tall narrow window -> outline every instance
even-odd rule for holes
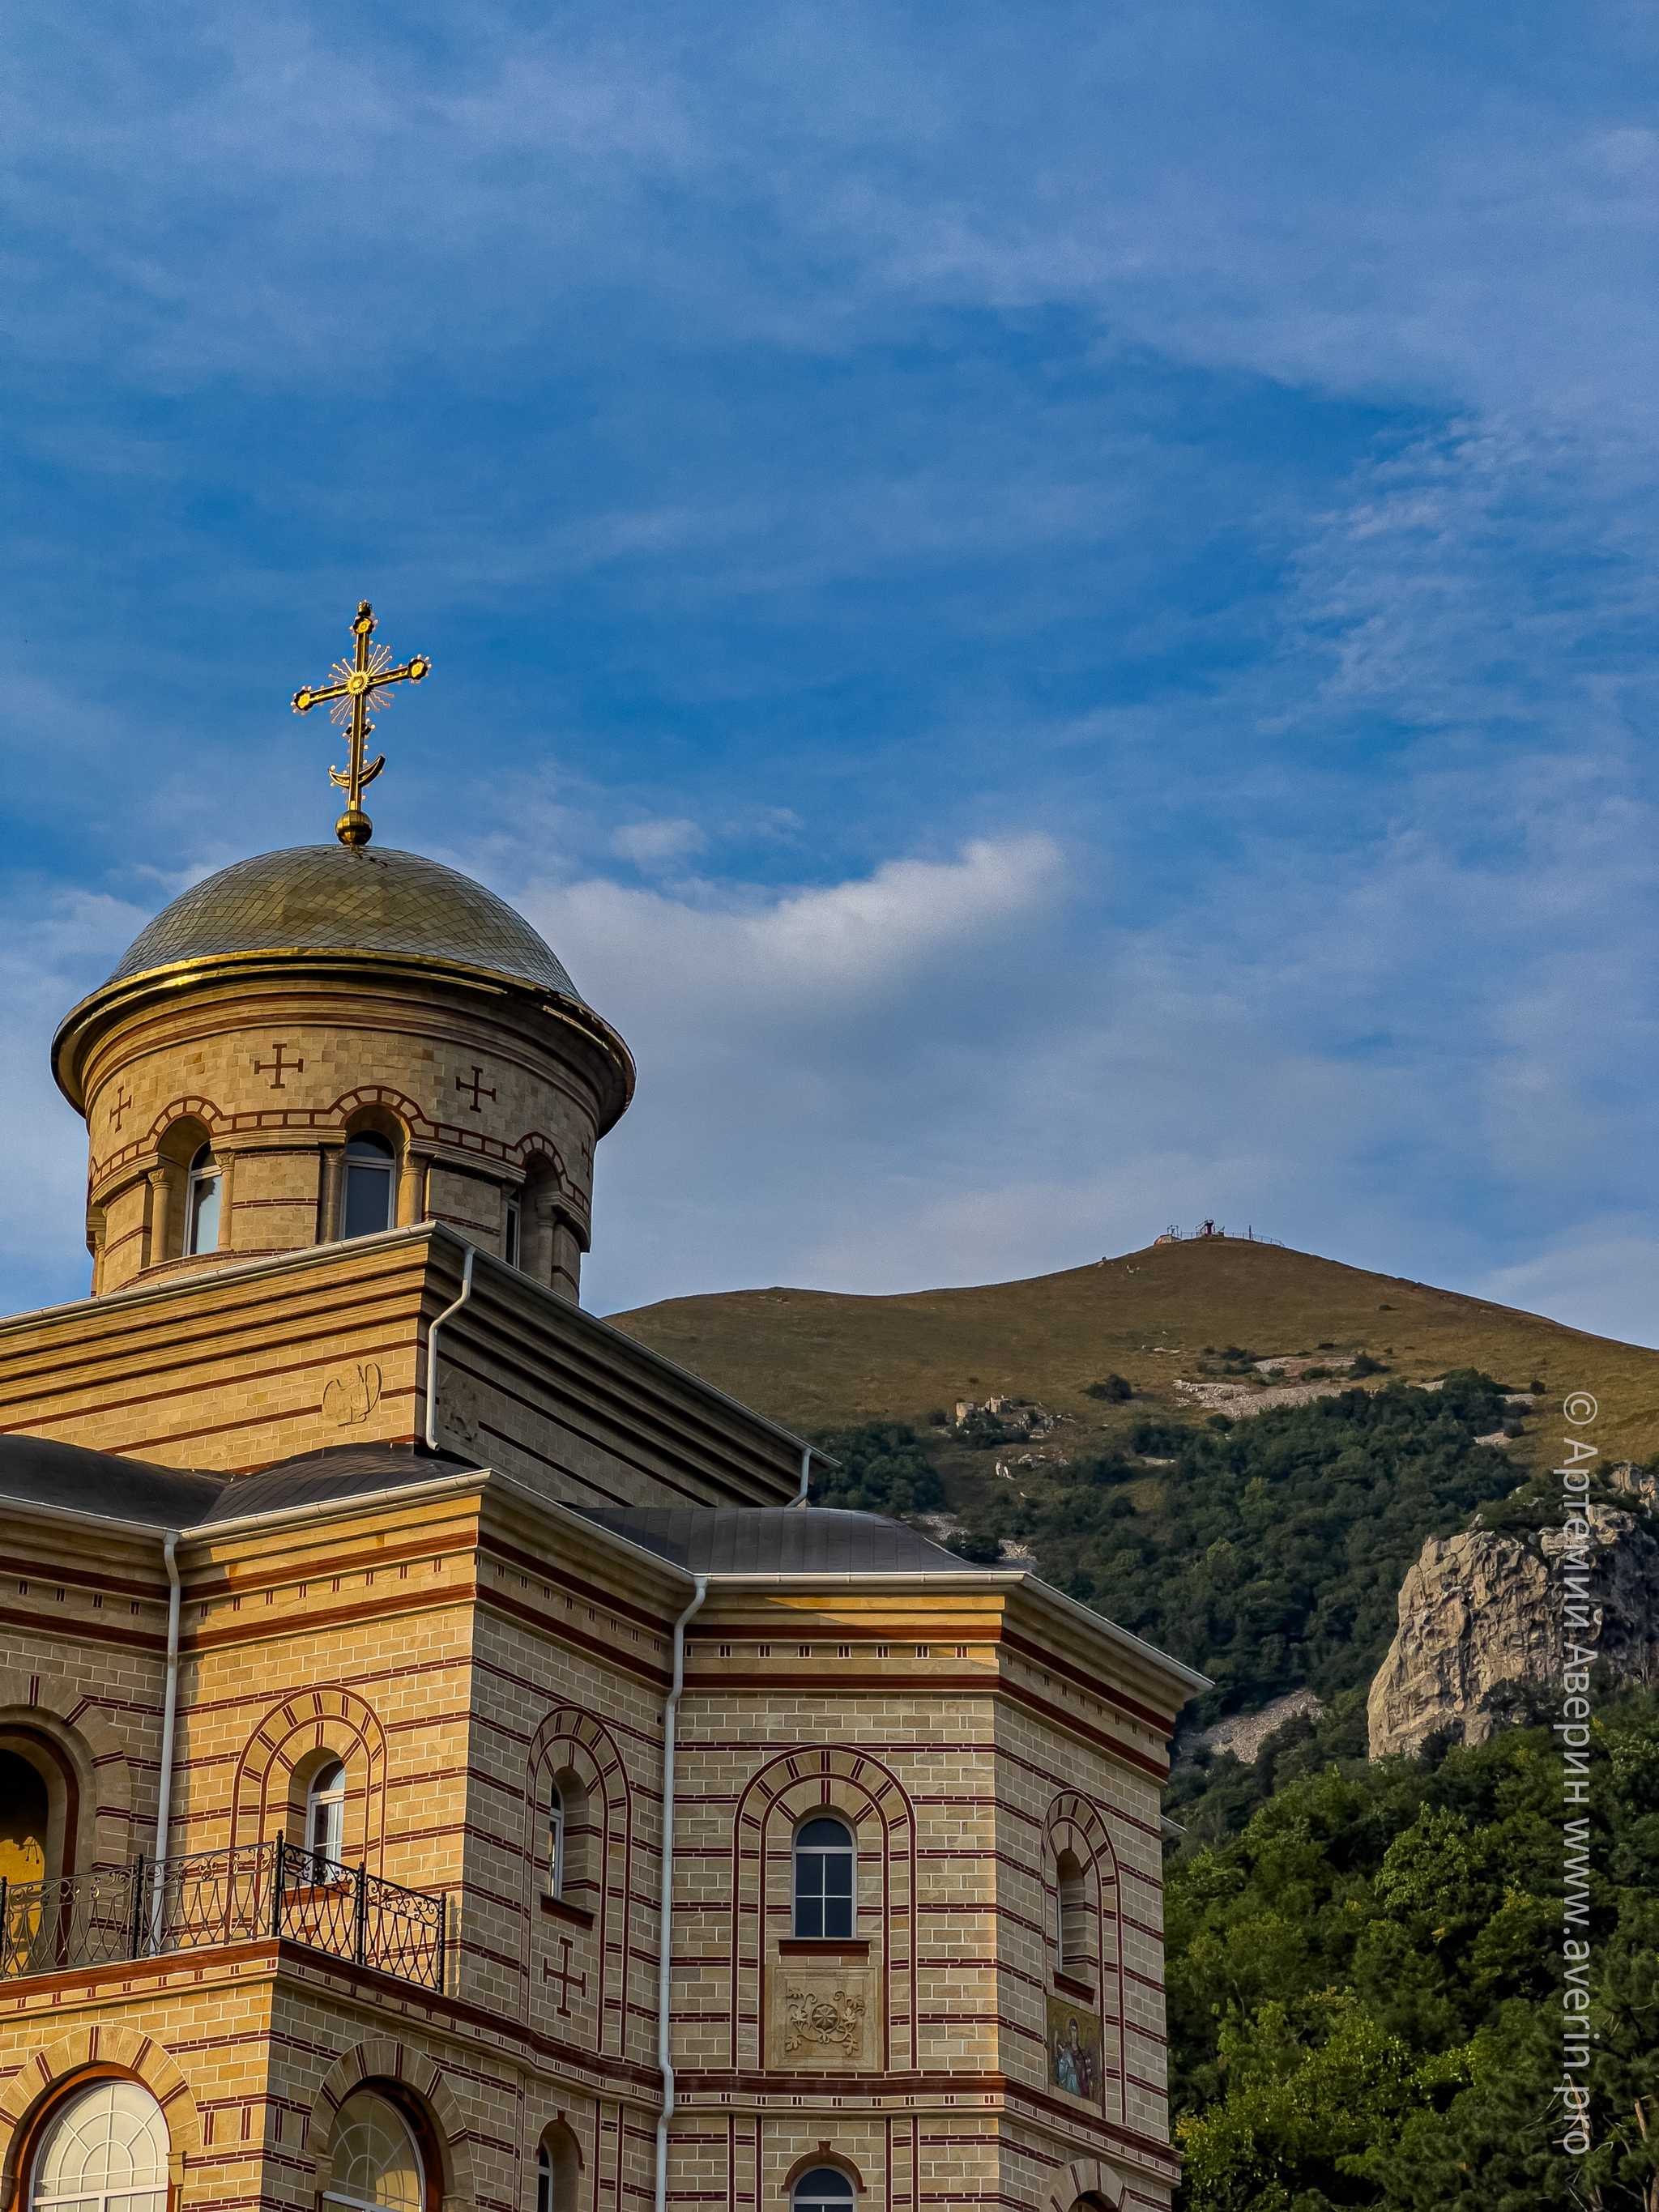
[[[791,2212],[853,2212],[854,2188],[850,2178],[836,2167],[820,2166],[808,2172],[796,2182],[791,2194]]]
[[[820,1817],[807,1823],[797,1834],[794,1853],[794,1934],[798,1939],[848,1939],[854,1935],[854,1844],[850,1832],[840,1820]]]
[[[515,1192],[509,1195],[506,1202],[504,1231],[504,1255],[507,1264],[516,1268],[520,1266],[520,1239],[521,1203],[520,1194]]]
[[[549,1894],[557,1899],[563,1895],[566,1837],[566,1814],[562,1795],[557,1782],[550,1783],[549,1827]]]
[[[537,2212],[577,2212],[580,2155],[574,2136],[567,2123],[556,2123],[547,2130],[538,2153],[538,2185]]]
[[[393,1224],[394,1157],[392,1144],[376,1133],[364,1131],[350,1139],[345,1148],[345,1189],[341,1236],[348,1239],[384,1231]]]
[[[204,1145],[191,1160],[187,1183],[185,1253],[191,1256],[216,1249],[219,1239],[222,1186],[220,1170],[210,1146]]]
[[[1092,1946],[1084,1870],[1076,1855],[1068,1850],[1059,1853],[1056,1863],[1060,1966],[1067,1974],[1091,1980],[1093,1974]]]
[[[344,1766],[337,1760],[319,1768],[307,1792],[305,1848],[311,1860],[310,1880],[318,1884],[337,1881],[343,1874],[343,1820],[346,1780]]]
[[[44,2212],[49,2207],[76,2212],[167,2212],[168,2135],[157,2100],[141,2084],[123,2079],[105,2079],[69,2100],[48,2124],[34,2166],[29,2195],[31,2212]]]
[[[419,2151],[408,2124],[388,2099],[368,2089],[360,2089],[348,2099],[339,2110],[331,2154],[331,2185],[323,2193],[324,2203],[355,2208],[355,2212],[421,2212],[424,2194],[424,2178]]]

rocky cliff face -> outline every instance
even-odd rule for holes
[[[1565,1540],[1559,1529],[1521,1540],[1478,1528],[1449,1539],[1428,1540],[1401,1589],[1397,1635],[1371,1688],[1368,1703],[1370,1757],[1412,1750],[1436,1729],[1454,1726],[1467,1743],[1483,1741],[1497,1723],[1485,1707],[1488,1693],[1502,1682],[1559,1680],[1564,1643],[1560,1557]],[[1594,1644],[1622,1678],[1648,1684],[1659,1679],[1659,1546],[1632,1516],[1594,1505],[1588,1513],[1597,1626],[1591,1637],[1575,1631],[1576,1640]]]

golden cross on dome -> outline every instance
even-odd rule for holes
[[[294,712],[305,714],[316,704],[332,702],[331,718],[340,726],[350,721],[350,751],[346,772],[331,767],[331,781],[347,793],[347,807],[336,825],[337,837],[348,847],[366,846],[372,836],[372,823],[360,805],[362,788],[380,774],[386,763],[383,753],[365,767],[366,739],[375,726],[368,719],[368,709],[376,693],[400,681],[420,682],[430,672],[430,658],[418,653],[401,665],[392,667],[390,648],[369,643],[377,625],[369,602],[361,601],[351,627],[356,641],[354,661],[336,661],[332,672],[338,680],[327,687],[301,688],[292,697]]]

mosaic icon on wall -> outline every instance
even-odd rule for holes
[[[1095,2015],[1066,2001],[1050,1996],[1047,2003],[1049,2075],[1051,2085],[1090,2103],[1100,2104],[1102,2082],[1099,2021]]]

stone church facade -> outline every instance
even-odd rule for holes
[[[1164,2110],[1158,1790],[1176,1712],[1199,1678],[1019,1571],[972,1568],[901,1525],[805,1505],[803,1443],[580,1310],[595,1146],[632,1095],[628,1051],[523,921],[478,885],[415,856],[338,847],[262,856],[185,893],[58,1030],[53,1068],[88,1128],[91,1297],[0,1325],[0,2212],[922,2212],[925,2207],[1167,2206],[1178,2175]]]

